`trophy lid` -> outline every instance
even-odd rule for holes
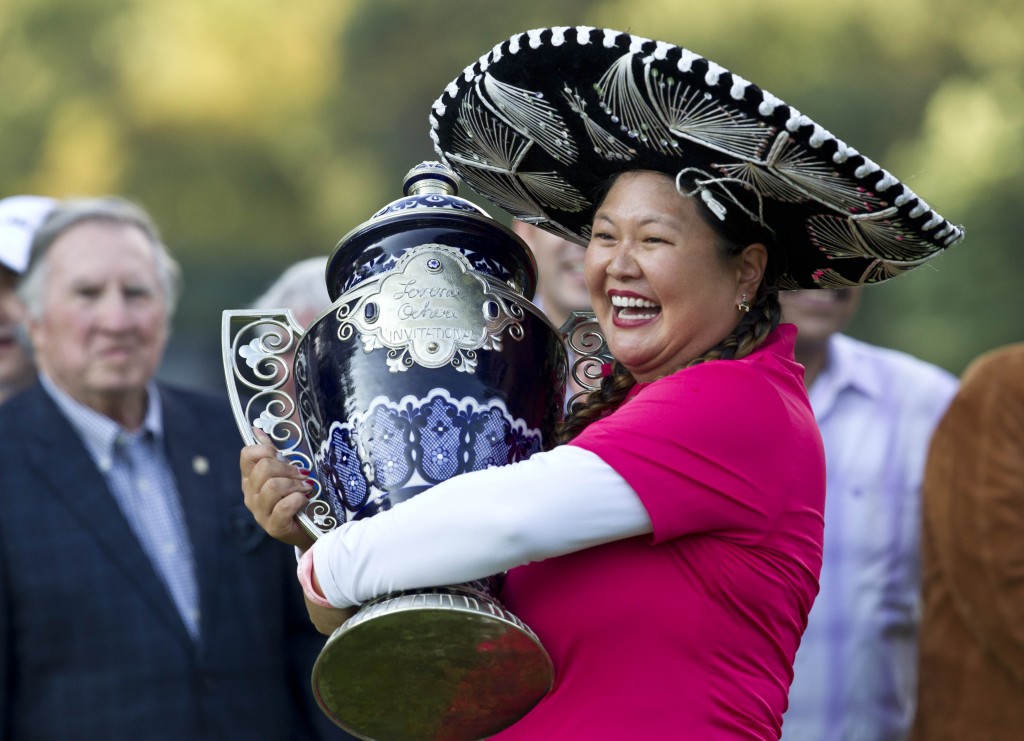
[[[458,249],[470,260],[476,270],[500,281],[531,300],[536,289],[537,267],[531,252],[523,240],[510,229],[493,220],[484,209],[468,200],[458,196],[459,178],[446,164],[436,161],[425,161],[412,168],[404,178],[402,197],[386,205],[343,237],[330,257],[326,271],[328,291],[332,301],[360,282],[390,270],[408,249],[427,243],[440,244]]]
[[[403,189],[404,197],[391,202],[376,212],[366,223],[394,214],[405,213],[411,210],[427,210],[442,209],[468,212],[490,218],[489,214],[479,206],[458,196],[460,178],[446,165],[437,161],[425,161],[414,167],[405,175]]]

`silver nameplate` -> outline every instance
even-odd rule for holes
[[[504,332],[516,339],[522,339],[524,311],[518,295],[477,272],[461,252],[439,244],[423,244],[407,251],[389,273],[353,288],[342,297],[345,303],[337,312],[339,338],[345,340],[357,333],[366,353],[382,347],[389,350],[387,364],[392,372],[401,372],[415,365],[436,369],[449,364],[462,372],[473,372],[477,362],[477,350],[500,349]]]

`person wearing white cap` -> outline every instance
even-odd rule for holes
[[[18,195],[0,200],[0,403],[31,383],[35,377],[35,369],[26,343],[19,338],[19,327],[23,318],[23,308],[15,292],[19,276],[28,264],[31,241],[34,232],[57,203],[49,197],[30,195]]]

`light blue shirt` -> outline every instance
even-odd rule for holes
[[[870,345],[842,335],[831,337],[828,363],[808,392],[823,437],[827,473],[823,562],[819,591],[796,657],[789,709],[783,717],[783,741],[893,741],[906,738],[915,708],[920,579],[920,493],[926,456],[932,433],[958,387],[957,379],[947,371],[903,353]]]
[[[45,373],[40,373],[41,383],[81,438],[91,458],[104,475],[121,510],[175,603],[193,639],[199,636],[199,605],[193,553],[174,476],[164,454],[161,406],[157,386],[152,383],[147,386],[148,399],[146,417],[139,431],[127,431],[113,420],[75,400],[59,388]]]

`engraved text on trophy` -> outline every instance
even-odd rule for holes
[[[523,310],[513,295],[498,284],[476,272],[464,255],[452,248],[435,244],[424,244],[408,250],[386,276],[354,288],[347,295],[356,301],[339,311],[339,336],[344,339],[356,329],[367,353],[380,347],[389,349],[387,363],[392,372],[401,372],[414,365],[435,369],[450,364],[460,371],[472,372],[477,363],[477,351],[483,349],[500,350],[504,331],[519,340],[522,336]]]

